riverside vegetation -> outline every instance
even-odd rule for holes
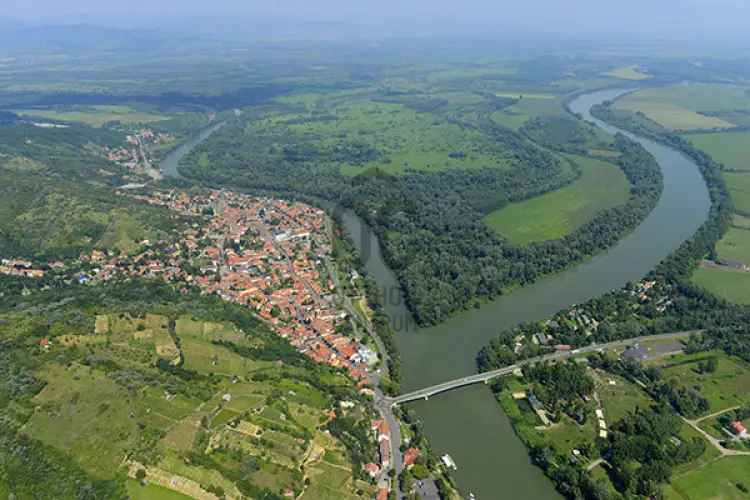
[[[572,379],[589,388],[575,391],[575,396],[558,395],[548,400],[539,396],[562,430],[534,432],[529,428],[529,417],[519,410],[509,393],[522,388],[546,395],[550,385],[535,386],[535,371],[524,372],[522,382],[496,382],[495,390],[504,409],[508,412],[521,439],[530,447],[532,458],[554,481],[559,491],[569,497],[611,498],[661,495],[662,485],[670,498],[694,498],[682,488],[699,467],[712,459],[702,437],[689,437],[677,415],[687,419],[699,418],[712,411],[727,411],[727,405],[714,402],[739,397],[738,404],[745,405],[744,398],[718,376],[712,387],[708,381],[689,386],[685,375],[682,384],[656,368],[653,361],[643,366],[636,361],[596,354],[580,361],[590,368],[579,370]],[[685,346],[676,345],[688,353],[720,348],[730,357],[719,357],[718,365],[738,366],[733,378],[747,371],[749,360],[742,345],[750,310],[722,299],[693,283],[693,273],[703,258],[715,258],[717,245],[730,227],[734,206],[722,174],[722,166],[678,134],[664,129],[642,115],[622,111],[609,102],[591,109],[594,116],[622,128],[676,148],[694,160],[699,167],[709,189],[711,208],[708,219],[697,233],[641,281],[561,312],[544,322],[523,325],[502,333],[479,353],[477,359],[480,369],[487,370],[509,365],[520,359],[552,351],[553,344],[564,345],[567,349],[619,339],[659,333],[712,328],[702,336],[691,338]],[[645,392],[650,398],[631,408],[599,435],[584,424],[597,408],[608,408],[606,398],[594,405],[588,404],[592,379],[598,372],[626,378],[633,385],[630,394]],[[708,361],[688,359],[694,373],[716,372],[717,359],[709,356]],[[652,442],[647,453],[630,448],[634,442]],[[562,434],[569,447],[560,447],[556,434]],[[663,366],[680,365],[679,357]],[[600,456],[604,465],[589,465]],[[559,410],[555,407],[566,400],[569,405]],[[571,446],[576,446],[580,454],[571,454]],[[604,397],[602,384],[597,397]],[[606,474],[596,473],[603,466]]]

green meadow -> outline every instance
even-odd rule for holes
[[[742,304],[750,304],[750,273],[737,271],[713,268],[697,268],[693,275],[692,281],[696,284],[731,302]]]
[[[351,144],[363,145],[375,151],[374,158],[368,158],[356,164],[341,161],[341,172],[346,175],[356,175],[373,168],[393,174],[400,174],[406,169],[433,171],[456,168],[506,167],[509,162],[506,152],[498,149],[488,137],[478,130],[466,128],[437,117],[430,113],[422,113],[399,104],[356,99],[336,103],[325,110],[331,117],[325,120],[303,120],[289,126],[292,131],[314,141],[320,149],[332,149]]]
[[[516,104],[495,112],[491,116],[492,120],[499,124],[517,131],[531,118],[544,117],[557,118],[567,116],[567,113],[563,107],[563,98],[555,96],[551,94],[529,94],[519,91],[518,93],[512,92],[505,92],[503,96],[508,97],[521,98]]]
[[[725,165],[727,168],[735,170],[746,170],[750,171],[750,131],[744,131],[741,132],[707,133],[699,134],[688,134],[683,137],[688,140],[696,147],[706,152],[715,160]]]
[[[139,111],[128,106],[106,105],[97,105],[93,106],[68,106],[56,108],[40,109],[22,109],[13,111],[21,116],[46,119],[58,121],[82,123],[96,127],[100,127],[108,123],[116,121],[126,124],[147,124],[168,119],[168,117],[153,113]]]
[[[628,80],[643,80],[651,78],[651,76],[647,74],[642,72],[637,66],[625,66],[616,68],[604,74],[610,76],[621,79]]]
[[[744,215],[750,216],[750,173],[745,173],[725,172],[723,175],[735,206],[736,211]]]
[[[730,228],[723,238],[717,243],[716,251],[720,259],[739,261],[750,265],[750,229],[742,228],[734,226]]]
[[[667,380],[674,380],[680,385],[698,390],[709,402],[709,408],[708,413],[722,411],[737,405],[747,405],[750,401],[750,392],[746,389],[750,383],[750,368],[744,361],[730,357],[723,352],[717,351],[712,351],[689,355],[678,355],[670,358],[662,369],[662,379]],[[718,361],[717,371],[710,373],[700,373],[698,366],[699,362],[703,361],[712,357]]]
[[[722,118],[722,114],[729,113],[739,109],[750,109],[750,99],[746,96],[744,88],[729,85],[711,84],[692,84],[643,89],[616,100],[615,109],[642,113],[652,120],[669,129],[683,130],[732,128],[735,124]]]
[[[670,486],[665,489],[667,500],[702,500],[706,499],[719,500],[739,500],[748,498],[748,493],[743,492],[737,485],[741,482],[746,488],[750,486],[750,456],[737,456],[735,457],[724,457],[709,463],[702,467],[694,469],[684,474],[673,478]]]
[[[627,201],[629,194],[629,184],[623,173],[613,164],[599,160],[577,156],[570,158],[581,166],[582,176],[570,186],[521,202],[508,205],[487,215],[484,220],[487,225],[499,235],[518,245],[523,245],[538,241],[558,239],[573,231],[594,218],[600,211],[620,205]]]

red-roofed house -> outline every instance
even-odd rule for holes
[[[408,448],[404,454],[403,458],[405,467],[411,467],[415,462],[417,458],[421,455],[421,451],[417,448]]]
[[[378,474],[380,472],[380,468],[377,464],[373,463],[368,463],[363,465],[363,470],[367,473],[372,477],[375,478]]]
[[[738,436],[741,437],[747,437],[747,430],[744,425],[740,422],[738,421],[734,421],[730,423],[730,427],[733,433]]]

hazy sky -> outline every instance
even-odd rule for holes
[[[708,37],[716,39],[746,36],[750,44],[750,0],[449,0],[4,0],[1,15],[33,22],[54,23],[58,22],[121,23],[126,27],[141,23],[155,26],[162,20],[167,26],[179,19],[201,17],[212,25],[225,20],[227,24],[250,23],[275,23],[291,25],[326,22],[345,23],[352,26],[370,26],[382,28],[392,26],[407,27],[411,24],[437,32],[465,32],[473,26],[487,32],[563,33],[567,35],[610,34],[690,39]]]

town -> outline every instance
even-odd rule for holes
[[[376,352],[352,336],[353,331],[348,313],[336,305],[331,254],[332,248],[324,212],[308,205],[255,197],[224,191],[212,191],[204,195],[190,195],[183,192],[172,191],[132,196],[143,202],[164,207],[195,221],[169,241],[140,241],[142,250],[132,255],[116,255],[112,250],[96,249],[70,264],[58,262],[42,266],[23,259],[2,259],[1,274],[41,278],[50,273],[64,280],[87,284],[102,283],[125,277],[159,278],[180,286],[184,292],[195,287],[205,294],[215,294],[226,300],[249,307],[274,331],[314,361],[345,369],[352,378],[366,385],[379,358]]]

